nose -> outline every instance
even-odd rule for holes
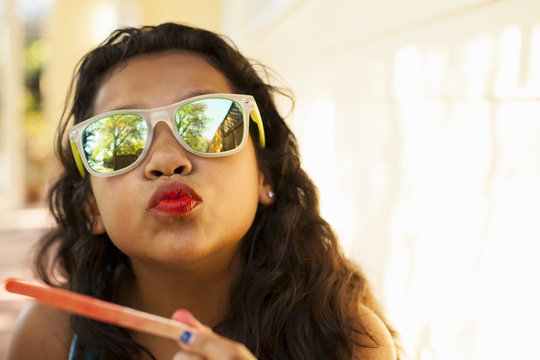
[[[145,176],[149,179],[155,179],[164,176],[171,176],[177,174],[186,175],[192,172],[192,163],[190,159],[190,153],[185,149],[182,146],[175,137],[168,126],[163,121],[155,125],[151,147],[147,155],[146,163],[144,168]]]

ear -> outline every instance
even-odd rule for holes
[[[105,227],[102,220],[101,216],[99,214],[95,214],[94,217],[94,221],[92,227],[92,234],[95,235],[100,235],[105,233]]]
[[[93,220],[92,227],[92,234],[95,235],[100,235],[105,233],[106,232],[102,217],[101,216],[97,204],[93,195],[90,195],[90,198],[89,203],[90,207],[88,210],[90,218]]]
[[[274,203],[275,197],[275,193],[272,186],[270,182],[266,180],[266,178],[263,172],[259,172],[259,203],[263,205],[269,205],[273,203]]]

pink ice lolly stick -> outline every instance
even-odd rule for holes
[[[166,318],[108,302],[84,295],[79,294],[66,290],[40,285],[36,285],[17,279],[7,279],[5,282],[6,291],[31,297],[43,304],[72,313],[127,328],[171,339],[177,340],[184,331],[190,329],[187,325]]]

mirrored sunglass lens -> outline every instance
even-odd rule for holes
[[[82,143],[85,156],[90,167],[95,171],[99,173],[108,173],[122,169],[134,163],[140,156],[145,146],[147,138],[147,125],[145,121],[141,116],[133,114],[119,114],[100,119],[95,121],[86,127],[82,133]]]
[[[187,145],[198,152],[205,153],[218,153],[236,149],[243,142],[244,126],[242,108],[238,103],[229,99],[213,98],[196,101],[185,105],[178,110],[175,115],[175,121],[176,127],[180,135]]]

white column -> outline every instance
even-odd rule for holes
[[[23,46],[23,27],[17,16],[13,0],[8,0],[0,24],[0,41],[3,45],[0,50],[0,133],[0,210],[8,210],[20,207],[24,204],[24,146],[22,133],[23,125],[22,105],[23,93],[23,60],[22,56]]]

